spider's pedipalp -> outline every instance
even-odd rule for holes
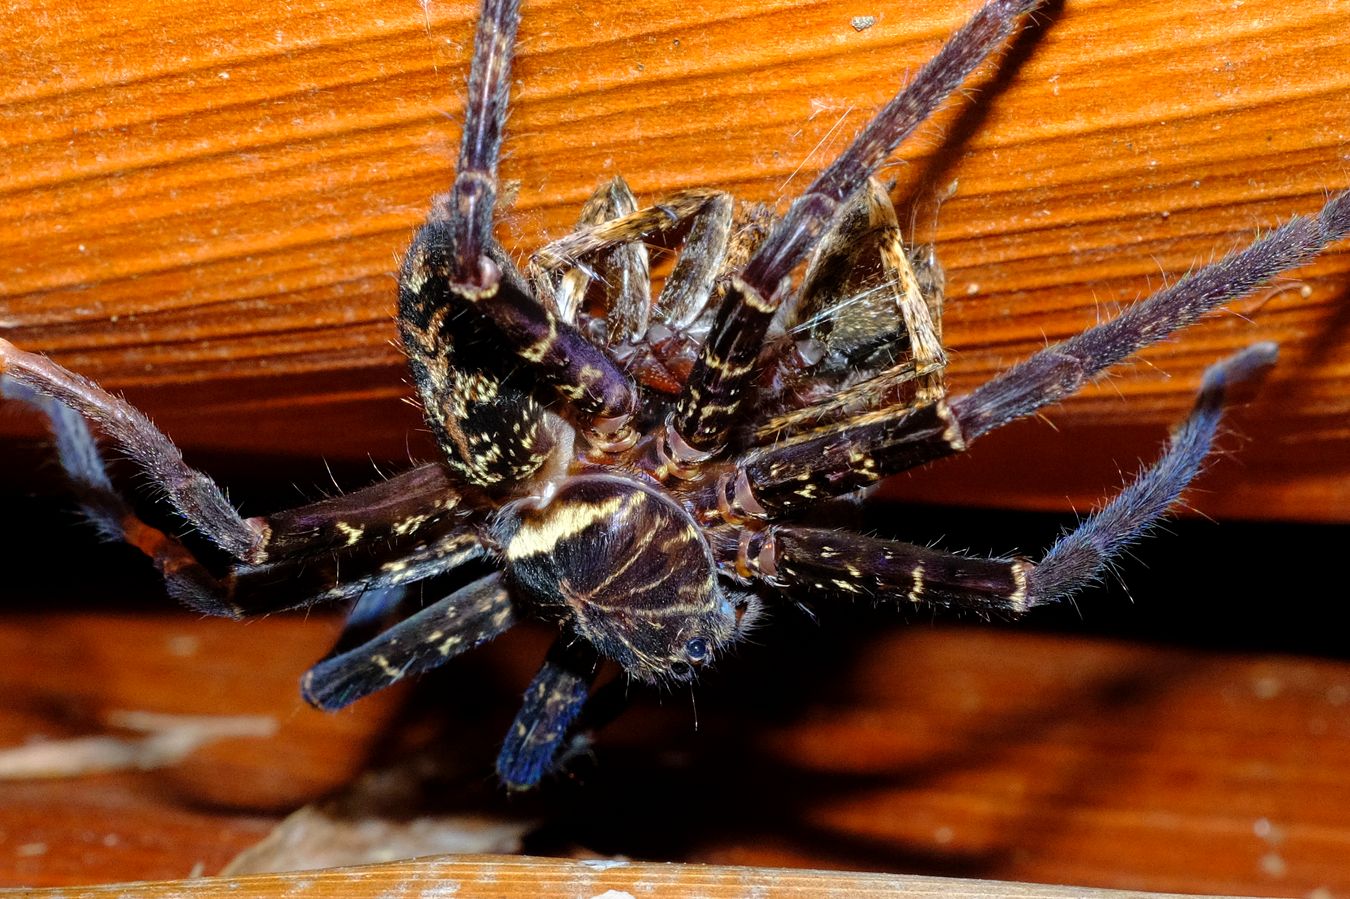
[[[362,645],[327,657],[311,667],[302,680],[302,693],[309,703],[323,710],[336,710],[411,675],[435,668],[459,654],[495,638],[516,623],[516,614],[500,574],[491,574],[465,586],[394,625]]]
[[[807,257],[846,202],[863,187],[891,153],[985,60],[1001,46],[1022,15],[1037,7],[1042,0],[989,0],[896,97],[880,110],[844,152],[814,180],[752,256],[740,276],[734,278],[680,399],[674,423],[686,441],[700,450],[714,451],[722,448],[748,394],[758,354],[792,271]]]

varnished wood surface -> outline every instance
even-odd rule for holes
[[[426,452],[392,341],[393,267],[432,195],[449,187],[473,13],[470,3],[340,0],[327,3],[220,2],[69,4],[30,0],[9,8],[0,51],[0,334],[125,391],[192,452],[233,457],[240,472],[269,457],[402,460],[409,442]],[[1344,0],[1143,2],[1069,1],[1051,5],[972,91],[906,145],[886,172],[901,203],[917,197],[916,238],[935,241],[949,276],[953,384],[966,389],[1015,358],[1083,326],[1350,183],[1350,43]],[[594,183],[622,172],[642,198],[707,184],[769,202],[791,197],[975,6],[950,0],[875,5],[873,27],[856,31],[857,4],[770,2],[719,4],[639,0],[621,5],[527,2],[503,178],[519,189],[500,234],[520,254],[565,231]],[[1028,421],[965,464],[895,486],[898,493],[955,502],[1080,509],[1117,480],[1184,409],[1201,367],[1226,351],[1265,338],[1284,344],[1283,365],[1240,422],[1242,465],[1222,467],[1197,505],[1214,514],[1345,520],[1350,500],[1350,251],[1344,246],[1288,280],[1288,289],[1243,302],[1048,415],[1061,432]],[[32,433],[29,424],[5,415],[6,432]],[[935,216],[934,201],[955,180],[956,190]]]
[[[470,855],[290,874],[195,879],[187,881],[112,885],[19,893],[32,899],[95,899],[124,896],[130,891],[146,899],[189,899],[273,897],[281,894],[298,899],[327,899],[334,896],[361,899],[416,893],[423,896],[498,897],[505,895],[622,899],[634,895],[680,899],[693,895],[722,899],[757,899],[768,896],[822,897],[844,895],[863,897],[940,896],[955,899],[1066,899],[1085,896],[1094,899],[1182,899],[1179,894],[1089,890],[1061,886],[789,869],[696,866],[601,860],[561,860],[541,858]],[[16,895],[0,888],[0,895]]]

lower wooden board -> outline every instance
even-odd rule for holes
[[[280,875],[210,878],[171,882],[122,884],[62,890],[13,892],[0,888],[0,897],[21,895],[35,899],[104,899],[134,895],[148,899],[258,899],[283,895],[291,899],[373,899],[394,896],[418,896],[424,899],[517,896],[576,897],[580,899],[632,899],[636,896],[679,899],[695,895],[719,899],[760,899],[773,896],[820,897],[847,895],[853,897],[941,896],[945,899],[1067,899],[1084,896],[1105,899],[1183,899],[1179,894],[1144,893],[1135,891],[1096,890],[1050,885],[813,870],[642,863],[608,860],[566,860],[528,857],[452,856],[353,868]]]
[[[416,771],[420,785],[402,793],[401,816],[473,815],[523,827],[526,851],[555,855],[937,875],[1161,891],[1334,897],[1350,890],[1350,662],[1308,656],[1152,645],[1119,640],[958,626],[883,627],[867,617],[815,625],[786,616],[690,695],[642,696],[565,778],[533,796],[507,796],[491,781],[492,758],[517,699],[547,643],[546,633],[516,632],[407,690],[391,691],[331,717],[305,708],[296,691],[298,678],[336,632],[336,618],[281,616],[240,625],[169,611],[118,613],[79,608],[45,611],[27,602],[0,615],[0,768],[22,748],[99,736],[132,740],[126,712],[272,720],[275,732],[216,739],[170,765],[73,777],[0,780],[0,885],[52,887],[215,874],[295,808],[331,795],[366,771]],[[366,888],[460,883],[463,895],[486,895],[488,874],[535,894],[584,874],[598,896],[655,877],[656,895],[737,895],[755,883],[823,891],[827,885],[862,892],[901,880],[643,868],[479,859],[326,877],[330,895],[358,896]],[[987,896],[991,888],[951,884],[930,891]],[[198,896],[229,889],[233,880],[196,882]],[[239,880],[239,895],[259,895],[267,881]],[[35,591],[6,599],[53,602]]]

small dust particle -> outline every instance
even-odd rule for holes
[[[630,892],[615,890],[611,889],[590,898],[593,899],[636,899]]]
[[[48,845],[43,842],[31,842],[17,846],[15,851],[18,856],[25,857],[32,857],[44,855],[48,850]]]
[[[935,829],[934,834],[934,841],[941,845],[946,845],[952,842],[954,838],[954,830],[952,827],[943,825]]]
[[[862,16],[856,16],[851,19],[850,23],[854,30],[858,32],[864,31],[874,26],[877,20],[875,16],[867,15]]]
[[[979,293],[980,289],[980,284],[976,282],[972,282],[966,286],[966,293],[969,297]]]
[[[599,870],[608,870],[627,866],[629,861],[622,859],[585,859],[579,863],[584,867]]]
[[[1266,874],[1273,877],[1282,877],[1285,873],[1287,869],[1287,865],[1281,856],[1276,853],[1272,852],[1262,856],[1260,863],[1261,870]]]

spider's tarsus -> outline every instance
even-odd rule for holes
[[[1279,352],[1273,342],[1262,342],[1251,346],[1207,368],[1191,414],[1177,429],[1162,457],[1128,484],[1119,494],[1061,538],[1028,575],[1026,608],[1061,600],[1101,578],[1115,557],[1139,538],[1165,514],[1200,471],[1209,454],[1230,388],[1254,377],[1274,363]]]

